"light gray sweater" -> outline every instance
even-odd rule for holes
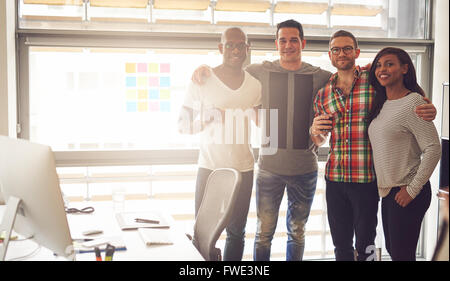
[[[371,122],[368,132],[373,150],[374,164],[380,196],[384,197],[388,195],[392,187],[407,185],[406,190],[413,199],[419,194],[424,184],[428,181],[434,170],[440,158],[441,151],[439,137],[436,128],[432,122],[425,121],[416,115],[414,110],[417,106],[425,103],[422,96],[417,93],[411,93],[397,100],[387,100],[384,104],[378,116]]]

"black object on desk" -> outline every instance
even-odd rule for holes
[[[71,214],[89,214],[94,212],[96,210],[92,207],[86,207],[81,209],[73,208],[67,208],[65,209],[66,213]]]
[[[109,244],[108,243],[106,248],[105,255],[105,261],[112,261],[112,258],[115,251],[115,247],[113,245]]]
[[[158,224],[161,223],[157,220],[146,219],[140,218],[135,218],[135,222],[142,223]]]
[[[97,247],[95,247],[94,252],[95,250],[96,260],[97,261],[102,261],[101,253],[99,248]]]

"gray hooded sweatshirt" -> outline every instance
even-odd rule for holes
[[[310,139],[309,131],[314,115],[312,103],[316,94],[328,81],[332,73],[302,61],[302,67],[294,72],[281,68],[279,60],[273,62],[265,61],[261,64],[250,64],[246,69],[249,73],[260,81],[262,85],[262,108],[266,115],[260,115],[262,132],[262,139],[258,162],[259,168],[275,174],[288,176],[301,175],[317,171],[317,155],[318,149]]]

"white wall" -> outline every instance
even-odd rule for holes
[[[433,89],[432,96],[433,103],[438,110],[438,114],[434,122],[440,134],[441,131],[442,109],[441,103],[442,99],[442,82],[449,82],[449,0],[433,0],[433,19],[432,34],[435,41],[434,52],[434,60],[432,88]],[[439,204],[435,195],[437,192],[439,184],[439,168],[438,166],[430,180],[431,182],[433,193],[431,205],[427,214],[427,222],[425,228],[425,256],[427,260],[431,260],[437,240],[438,214]],[[448,107],[445,118],[448,118]]]
[[[0,3],[0,135],[5,135],[13,137],[16,137],[17,110],[16,105],[17,96],[16,93],[16,71],[15,48],[15,0],[2,0]]]

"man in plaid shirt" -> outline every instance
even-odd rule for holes
[[[333,34],[330,40],[330,47],[329,56],[333,66],[338,70],[324,87],[318,91],[314,101],[314,108],[315,116],[310,131],[312,141],[318,146],[323,145],[331,131],[329,158],[326,165],[325,177],[326,181],[326,194],[328,218],[335,251],[336,260],[355,260],[353,237],[355,234],[356,242],[357,260],[374,260],[374,256],[378,206],[379,199],[375,173],[372,160],[372,150],[367,133],[368,125],[366,118],[370,111],[375,93],[368,80],[370,69],[354,65],[360,53],[356,38],[349,32],[341,30]],[[436,109],[431,103],[416,108],[416,113],[425,120],[434,120],[436,113]]]

